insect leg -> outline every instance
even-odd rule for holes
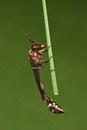
[[[40,67],[32,67],[33,70],[36,70],[43,69],[41,65]]]
[[[43,63],[48,63],[49,62],[52,57],[53,59],[53,56],[52,56],[47,59],[43,59],[43,61],[42,59]]]
[[[50,71],[54,71],[54,69],[52,69],[52,70],[47,67],[43,65],[41,65],[42,69]]]
[[[55,69],[51,70],[45,66],[43,65],[39,66],[41,67],[32,67],[33,70],[43,70],[54,71],[54,70]]]
[[[45,49],[44,48],[42,52],[47,52],[48,50],[51,46],[47,46]]]

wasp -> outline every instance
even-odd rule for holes
[[[42,100],[45,100],[48,110],[49,110],[54,113],[64,113],[64,110],[53,100],[47,96],[46,96],[44,87],[40,80],[40,75],[39,71],[40,69],[44,69],[46,67],[42,64],[47,63],[48,63],[51,57],[48,59],[43,59],[43,54],[47,51],[49,47],[48,48],[46,42],[42,42],[36,43],[30,39],[28,40],[32,43],[31,48],[28,53],[28,57],[30,61],[31,66],[33,71],[36,83],[38,87],[38,89],[40,93]]]

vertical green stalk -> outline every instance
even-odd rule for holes
[[[53,56],[52,52],[52,48],[51,44],[50,33],[49,26],[47,13],[46,2],[45,0],[42,0],[43,11],[44,17],[45,28],[46,34],[47,44],[49,48],[48,50],[48,55],[49,57]],[[51,75],[52,83],[53,87],[54,95],[58,95],[57,81],[56,78],[55,70],[54,65],[53,57],[50,59],[50,70],[54,70],[54,71],[51,71]],[[51,47],[49,47],[49,46],[50,46]]]

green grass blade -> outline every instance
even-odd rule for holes
[[[47,13],[46,2],[45,0],[42,0],[43,11],[44,17],[45,28],[46,34],[47,44],[49,48],[48,51],[48,55],[49,57],[53,56],[52,52],[52,48],[50,36],[50,33],[49,26]],[[58,95],[58,90],[57,83],[55,70],[54,65],[53,57],[50,59],[50,70],[54,70],[55,71],[51,71],[51,75],[52,83],[53,87],[54,95]],[[51,47],[49,47],[50,45]]]

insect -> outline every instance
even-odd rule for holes
[[[42,100],[45,100],[48,110],[49,110],[54,113],[64,113],[64,110],[54,101],[47,96],[46,96],[44,87],[40,80],[40,76],[39,71],[40,69],[44,69],[46,67],[42,64],[47,63],[48,63],[51,57],[48,59],[43,59],[43,57],[42,57],[44,53],[48,50],[49,46],[48,48],[47,45],[45,42],[35,43],[30,39],[28,40],[32,43],[30,51],[28,53],[28,57],[30,61],[31,66],[34,73],[34,78],[35,76],[36,83],[38,87]]]

